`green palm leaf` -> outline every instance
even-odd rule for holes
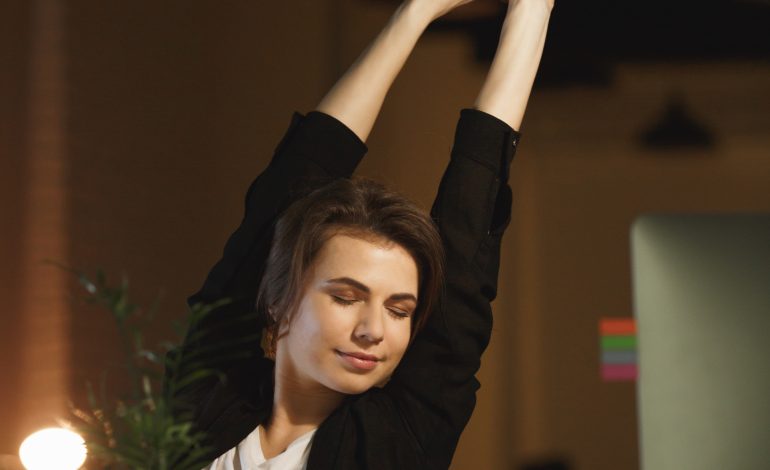
[[[157,310],[157,302],[147,312],[132,302],[129,295],[129,282],[125,275],[116,286],[109,284],[106,275],[99,269],[92,279],[79,271],[56,264],[75,275],[79,284],[85,289],[85,301],[102,306],[113,318],[121,338],[124,355],[124,365],[130,375],[132,392],[130,400],[109,398],[102,381],[101,391],[97,396],[90,382],[86,384],[88,409],[72,408],[73,428],[84,437],[90,458],[104,469],[165,470],[199,470],[209,463],[211,450],[205,433],[195,429],[192,419],[191,405],[178,398],[185,389],[208,386],[224,379],[225,365],[255,357],[261,336],[257,334],[244,335],[237,339],[227,336],[228,331],[243,329],[245,325],[257,326],[254,312],[236,316],[214,327],[199,327],[188,334],[187,343],[202,342],[222,334],[227,338],[187,350],[179,345],[181,341],[164,341],[156,348],[147,347],[142,331],[150,326]],[[188,324],[206,325],[206,317],[231,303],[227,298],[214,303],[193,305],[188,313]]]

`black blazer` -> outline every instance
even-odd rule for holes
[[[432,313],[423,330],[415,338],[386,386],[348,397],[319,427],[313,439],[307,469],[443,469],[449,466],[459,438],[472,413],[479,384],[474,377],[491,334],[492,322],[490,303],[496,295],[501,237],[510,220],[511,192],[508,182],[509,167],[520,135],[497,118],[477,110],[462,109],[449,162],[431,212],[442,236],[447,262],[445,293],[440,306]],[[257,354],[254,358],[229,360],[221,365],[229,380],[209,382],[185,393],[185,398],[196,407],[195,424],[211,435],[212,460],[234,446],[269,416],[272,406],[273,362],[265,358],[259,346],[261,327],[256,321],[245,324],[232,319],[252,309],[272,238],[274,222],[295,196],[293,188],[310,185],[313,180],[349,177],[367,150],[365,144],[341,122],[324,113],[312,112],[305,116],[295,113],[290,126],[276,150],[272,161],[251,185],[246,196],[245,217],[224,248],[223,256],[212,269],[200,291],[189,298],[190,305],[230,297],[234,302],[216,311],[201,325],[192,325],[184,347],[205,354],[207,344],[224,339],[249,343]]]

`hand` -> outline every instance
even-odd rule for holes
[[[414,8],[424,13],[432,21],[442,16],[459,6],[469,3],[474,0],[406,0],[404,5]]]

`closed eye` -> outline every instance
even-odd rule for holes
[[[342,297],[335,295],[331,295],[332,299],[334,302],[344,306],[348,306],[353,304],[358,301],[357,299],[353,299],[344,297]]]
[[[336,303],[343,306],[350,306],[355,303],[361,301],[359,299],[342,297],[337,295],[331,295],[332,300]],[[409,317],[411,313],[407,311],[399,309],[393,308],[387,308],[395,318],[400,319],[404,319]]]
[[[399,319],[404,319],[409,317],[410,313],[399,309],[395,309],[391,308],[389,310],[394,316],[395,317]]]

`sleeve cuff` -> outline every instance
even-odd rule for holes
[[[351,175],[368,149],[365,143],[351,130],[344,123],[329,115],[319,111],[312,111],[305,115],[297,112],[293,114],[291,127],[281,146],[281,153],[300,156],[314,161],[327,171],[332,176],[347,176]]]
[[[480,110],[467,108],[461,111],[459,120],[457,125],[452,153],[453,158],[460,156],[473,159],[495,171],[507,176],[509,166],[515,154],[521,135],[518,131],[512,129],[508,124],[496,117]]]

